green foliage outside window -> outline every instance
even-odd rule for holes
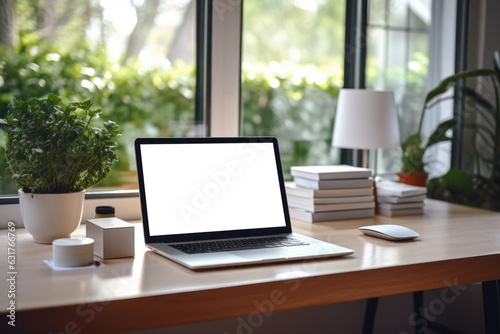
[[[261,65],[245,65],[243,72],[242,107],[242,135],[257,136],[276,136],[280,143],[280,150],[285,178],[290,179],[289,171],[291,166],[298,165],[329,164],[336,158],[332,156],[331,142],[333,126],[333,118],[336,107],[336,99],[342,82],[340,74],[330,73],[325,69],[312,66],[295,66],[287,70],[275,63],[269,66]]]

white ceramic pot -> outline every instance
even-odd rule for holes
[[[85,190],[73,193],[53,194],[38,194],[24,193],[21,188],[18,192],[20,203],[21,214],[25,228],[32,236],[35,242],[39,243],[50,244],[56,239],[61,238],[69,238],[74,231],[78,228],[82,218]]]

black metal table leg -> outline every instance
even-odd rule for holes
[[[377,297],[373,298],[367,299],[367,301],[364,320],[362,333],[365,334],[369,334],[373,333],[373,331],[375,319],[377,308],[379,298]]]
[[[413,320],[415,324],[419,323],[417,324],[427,323],[423,321],[422,311],[423,303],[423,291],[417,291],[413,293],[413,303],[414,313],[417,317]],[[422,333],[426,329],[416,326],[415,327],[415,333],[418,334]]]
[[[500,333],[500,315],[499,306],[500,302],[499,295],[499,289],[500,281],[498,280],[482,282],[483,306],[484,311],[485,331],[486,334],[496,334]]]

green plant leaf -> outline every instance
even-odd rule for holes
[[[406,138],[406,140],[402,143],[402,147],[403,151],[405,151],[411,146],[420,146],[421,144],[421,138],[419,133],[414,133]]]
[[[427,184],[427,193],[429,198],[437,199],[472,206],[477,206],[481,204],[482,200],[482,193],[476,189],[474,182],[475,177],[457,169],[450,169],[446,174],[440,177],[429,180]]]
[[[435,88],[428,92],[426,96],[422,110],[418,128],[417,132],[420,134],[422,129],[423,122],[428,105],[429,102],[438,96],[443,94],[447,92],[450,88],[454,87],[457,82],[463,79],[474,77],[489,76],[493,75],[495,73],[493,69],[481,68],[479,69],[472,69],[460,72],[452,75],[442,80]]]
[[[61,103],[61,98],[52,93],[49,93],[47,99],[47,103],[53,106],[57,105]],[[36,99],[35,99],[30,100],[34,102],[39,101]]]
[[[450,140],[452,139],[446,135],[446,132],[454,127],[458,124],[458,120],[454,118],[453,119],[447,120],[439,124],[432,134],[430,136],[425,147],[426,150],[429,146],[430,146],[438,143]]]
[[[481,68],[479,69],[473,69],[460,72],[450,76],[442,80],[439,85],[435,87],[435,88],[428,92],[425,99],[425,105],[434,98],[446,92],[455,85],[457,81],[468,78],[475,77],[484,76],[488,76],[494,74],[494,70],[485,68]]]

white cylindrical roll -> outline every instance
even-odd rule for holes
[[[53,241],[53,261],[54,265],[68,267],[72,267],[90,265],[93,261],[93,250],[94,240],[90,238],[61,238]]]

